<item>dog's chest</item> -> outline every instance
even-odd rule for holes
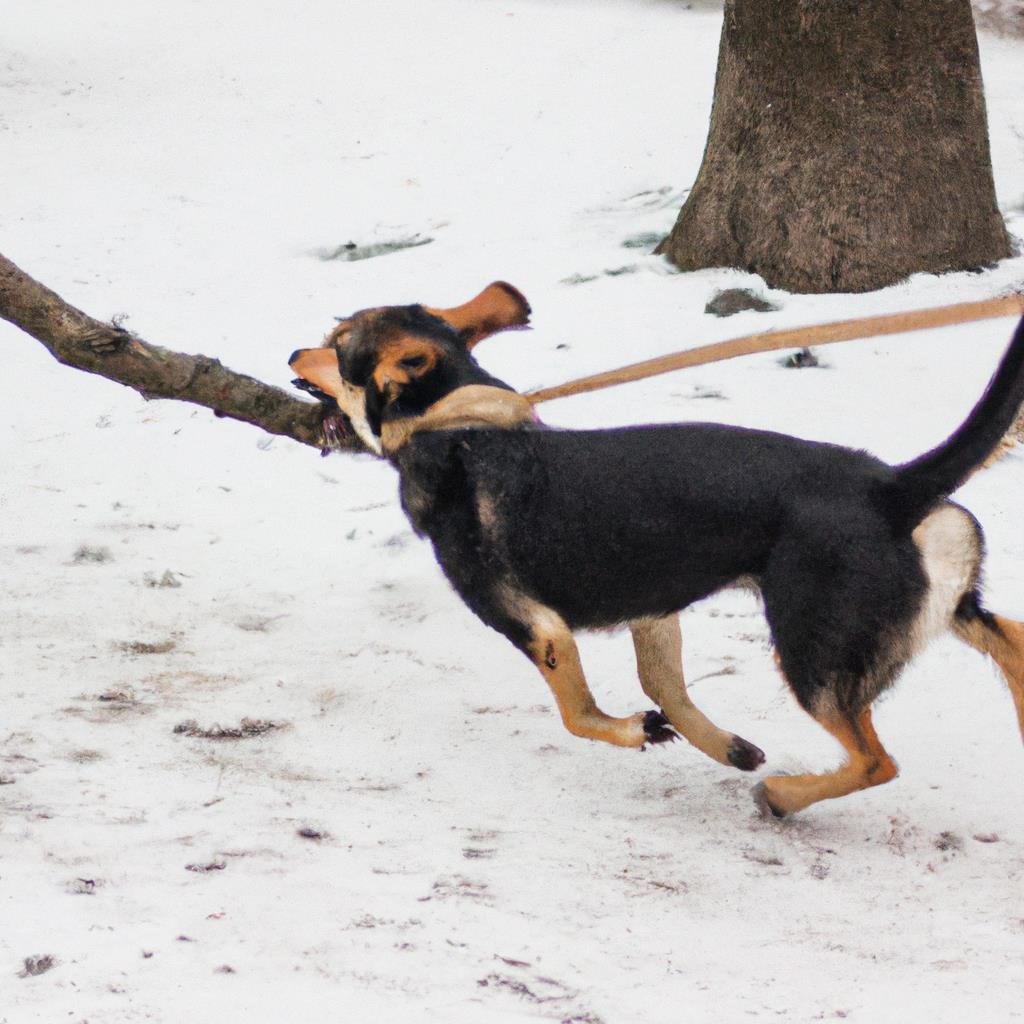
[[[423,535],[425,526],[434,507],[433,493],[419,480],[403,475],[400,481],[400,503],[404,513],[417,534]]]
[[[427,536],[436,541],[439,536],[464,534],[473,524],[474,514],[473,485],[467,474],[457,449],[459,442],[453,439],[449,444],[411,442],[395,462],[400,474],[400,499],[403,510],[417,534]]]

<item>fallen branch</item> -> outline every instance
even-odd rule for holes
[[[98,321],[72,306],[0,254],[0,315],[43,344],[62,364],[111,379],[136,390],[146,399],[161,398],[185,401],[211,409],[217,415],[252,424],[272,434],[285,436],[312,447],[323,447],[322,406],[299,399],[285,391],[229,369],[214,358],[177,352],[148,343],[116,325]],[[352,451],[366,450],[356,437],[332,438],[332,446]]]

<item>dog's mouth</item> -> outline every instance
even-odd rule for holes
[[[323,444],[321,451],[322,456],[328,455],[331,451],[338,450],[346,446],[346,441],[355,434],[350,418],[340,409],[335,398],[301,377],[293,380],[292,384],[297,388],[309,394],[322,404],[321,419],[321,429]]]
[[[339,408],[332,412],[325,411],[320,422],[324,445],[321,449],[321,456],[327,456],[331,451],[338,450],[346,446],[346,440],[354,434],[350,420]]]

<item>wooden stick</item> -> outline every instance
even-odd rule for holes
[[[145,397],[175,399],[210,408],[215,414],[253,424],[272,434],[286,436],[309,446],[324,446],[322,407],[251,377],[231,370],[215,359],[203,355],[183,353],[153,345],[113,325],[96,320],[72,306],[0,254],[0,316],[39,341],[64,365],[102,376],[132,388]],[[355,435],[347,435],[335,445],[354,451],[366,451]]]
[[[879,315],[786,330],[762,332],[669,354],[527,393],[526,397],[534,405],[560,398],[593,391],[682,369],[757,353],[835,343],[1024,313],[1024,295],[1015,293],[1003,297],[894,314]]]

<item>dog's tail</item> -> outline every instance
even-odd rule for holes
[[[961,426],[942,444],[913,460],[895,467],[896,476],[886,487],[885,501],[888,517],[897,531],[913,529],[934,506],[958,488],[993,451],[1012,424],[1024,400],[1024,318],[1022,318],[999,365],[981,398]]]

